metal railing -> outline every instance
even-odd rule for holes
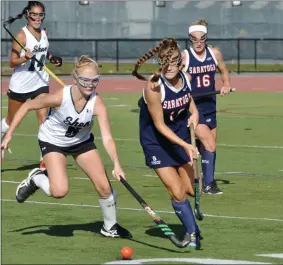
[[[208,44],[219,47],[230,71],[239,73],[244,72],[283,72],[283,39],[254,39],[241,38],[233,39],[209,39]],[[115,63],[117,73],[122,63],[129,62],[133,63],[146,52],[151,48],[156,46],[160,41],[160,39],[95,39],[91,38],[87,39],[71,39],[49,38],[51,49],[54,53],[66,58],[72,58],[77,57],[83,54],[87,54],[93,57],[98,61],[109,61]],[[11,39],[2,39],[2,48],[1,52],[2,58],[6,56],[10,53],[11,45]],[[183,38],[178,38],[177,41],[182,49],[190,45],[189,39]]]

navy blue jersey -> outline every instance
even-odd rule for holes
[[[210,47],[206,46],[205,51],[204,57],[201,59],[198,58],[192,47],[185,50],[186,56],[186,62],[184,71],[188,72],[192,78],[191,82],[192,90],[192,95],[197,94],[205,93],[215,91],[215,76],[217,65],[217,61]],[[216,95],[213,96],[200,98],[195,98],[195,102],[198,109],[200,113],[205,114],[216,112]]]
[[[187,121],[190,115],[189,110],[191,87],[190,82],[183,71],[179,71],[179,74],[182,79],[183,85],[180,89],[174,88],[166,79],[162,74],[158,81],[161,91],[161,102],[163,110],[165,124],[177,135],[184,140],[189,140],[189,131],[187,127]],[[160,146],[167,147],[176,145],[171,142],[165,137],[157,131],[154,124],[150,114],[148,110],[145,98],[144,97],[141,103],[139,126],[140,124],[140,141],[143,147],[143,148],[158,149]]]

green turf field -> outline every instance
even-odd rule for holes
[[[134,63],[125,63],[119,62],[118,69],[116,63],[100,63],[100,72],[103,74],[131,74],[134,68]],[[278,72],[283,71],[283,64],[258,64],[256,69],[253,64],[241,64],[240,69],[241,72],[257,72],[255,71],[264,72]],[[65,62],[61,67],[56,67],[48,62],[47,67],[58,75],[69,75],[72,71],[74,67],[74,63]],[[157,64],[144,64],[139,71],[141,73],[145,73],[150,74],[155,72],[157,68]],[[1,64],[2,68],[1,73],[2,76],[11,76],[13,69],[10,68],[8,62],[2,62]],[[227,64],[228,70],[232,72],[237,72],[238,68],[237,64]]]
[[[184,258],[239,260],[273,263],[282,263],[283,259],[255,256],[259,254],[283,254],[283,166],[282,162],[283,152],[282,132],[283,128],[283,93],[257,93],[235,93],[223,98],[218,97],[218,118],[219,128],[217,154],[216,179],[225,194],[216,196],[202,195],[201,208],[206,215],[204,220],[199,223],[204,238],[201,250],[178,249],[160,233],[148,215],[122,185],[116,182],[112,182],[118,193],[118,214],[119,222],[134,234],[133,240],[103,238],[99,233],[102,217],[98,202],[98,197],[86,176],[70,158],[68,166],[70,181],[70,192],[64,199],[58,200],[45,197],[43,192],[39,191],[22,205],[15,202],[15,192],[18,182],[25,178],[30,170],[38,166],[39,150],[37,143],[37,124],[35,113],[30,113],[17,130],[10,146],[13,154],[7,154],[2,166],[2,264],[99,264],[119,260],[119,252],[123,246],[133,247],[133,259]],[[173,213],[167,192],[153,172],[145,167],[143,154],[138,139],[138,119],[137,100],[140,94],[103,94],[105,101],[108,106],[112,128],[122,163],[130,183],[154,209],[161,211],[160,215],[176,232],[181,238],[183,230],[177,217]],[[96,142],[109,174],[112,169],[110,161],[103,149],[101,140],[97,138]],[[2,97],[2,116],[7,112],[7,98]],[[100,133],[96,125],[93,132],[100,138]],[[170,264],[177,264],[175,260],[166,261]],[[160,264],[160,261],[151,261],[151,264]],[[131,105],[122,107],[116,105]]]

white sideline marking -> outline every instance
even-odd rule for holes
[[[2,109],[7,109],[9,107],[7,106],[1,106]]]
[[[132,107],[132,105],[120,104],[118,105],[107,105],[107,107]]]
[[[254,256],[258,256],[267,257],[276,258],[283,259],[283,253],[278,253],[280,254],[257,254]]]
[[[89,178],[83,177],[73,177],[70,179],[84,180],[91,180]],[[114,182],[117,180],[111,180],[113,179],[109,180],[110,182]]]
[[[229,219],[249,220],[271,221],[282,222],[283,222],[283,219],[265,218],[242,217],[232,216],[222,216],[216,215],[204,214],[204,216],[216,218]],[[32,201],[26,201],[25,203],[35,204],[48,205],[68,206],[76,207],[93,208],[99,208],[101,207],[97,205],[79,204],[57,203],[50,202]],[[144,211],[144,209],[131,208],[121,207],[117,207],[118,210],[122,210],[139,211]],[[171,211],[167,211],[162,210],[158,211],[155,212],[159,213],[170,214],[175,214],[175,212]],[[6,199],[1,199],[1,201],[6,202],[17,202],[16,200]]]
[[[18,184],[22,182],[16,181],[2,180],[1,181],[1,182],[5,183],[9,183]]]
[[[269,146],[251,145],[241,145],[231,144],[221,143],[217,143],[218,146],[232,147],[247,148],[272,149],[283,149],[283,146]],[[139,142],[139,139],[123,138],[114,138],[115,141],[130,141]],[[30,137],[36,137],[39,135],[35,134],[26,134],[16,133],[13,135],[17,136]],[[101,137],[95,137],[95,139],[103,140],[102,139]]]
[[[107,100],[119,100],[119,98],[110,97],[108,98],[106,97],[102,99]]]

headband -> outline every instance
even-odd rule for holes
[[[193,33],[192,32],[198,31],[205,32],[203,33],[207,34],[207,27],[206,27],[202,25],[192,25],[194,26],[190,26],[189,29],[189,34]]]

